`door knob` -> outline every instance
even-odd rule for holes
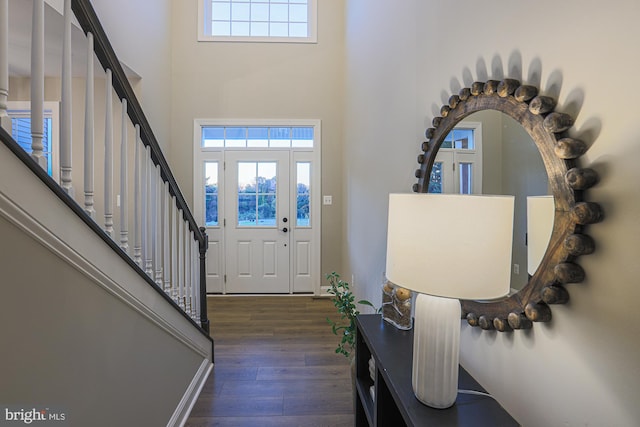
[[[288,233],[288,228],[286,227],[285,227],[281,230],[286,233],[287,231]]]
[[[288,220],[285,216],[283,219],[283,223],[284,221],[286,223]]]

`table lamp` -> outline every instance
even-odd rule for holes
[[[448,408],[455,403],[458,390],[459,343],[461,323],[461,311],[459,299],[488,300],[505,296],[509,293],[513,224],[514,196],[442,194],[390,194],[389,205],[386,274],[389,281],[417,292],[414,316],[414,334],[412,382],[414,394],[422,403],[435,408]]]

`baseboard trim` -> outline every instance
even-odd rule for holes
[[[168,427],[172,427],[176,426],[181,427],[185,425],[208,377],[213,369],[213,365],[210,360],[205,358],[199,368],[178,405],[167,425]]]

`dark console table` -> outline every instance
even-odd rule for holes
[[[411,382],[413,339],[413,330],[402,331],[382,320],[380,315],[361,315],[357,317],[356,363],[355,426],[387,426],[391,427],[408,426],[485,426],[489,427],[518,426],[517,422],[491,397],[459,393],[455,404],[447,409],[436,409],[428,407],[416,399],[413,393]],[[467,371],[460,367],[459,382],[459,389],[481,391],[485,391],[471,376]],[[375,362],[374,380],[370,377],[369,361],[372,356]],[[372,396],[371,385],[374,391]]]

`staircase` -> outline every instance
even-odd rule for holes
[[[30,416],[44,417],[54,425],[131,426],[183,425],[213,365],[213,342],[209,335],[204,278],[207,236],[197,224],[175,180],[125,72],[113,50],[89,0],[65,0],[62,16],[42,0],[0,0],[0,207],[0,338],[3,343],[0,352],[0,421],[24,421]],[[8,29],[27,16],[30,23],[30,43],[14,57],[16,36]],[[60,85],[59,122],[50,116],[44,101],[46,85]],[[51,49],[51,39],[45,43],[45,29],[52,26],[50,16],[61,23],[61,46]],[[79,36],[85,47],[86,64],[81,78],[74,69],[79,55],[71,49]],[[59,77],[44,76],[52,53],[61,52]],[[79,80],[84,81],[82,115],[72,104]],[[27,91],[27,112],[12,110],[13,101]],[[25,57],[30,58],[27,76],[23,73]]]

